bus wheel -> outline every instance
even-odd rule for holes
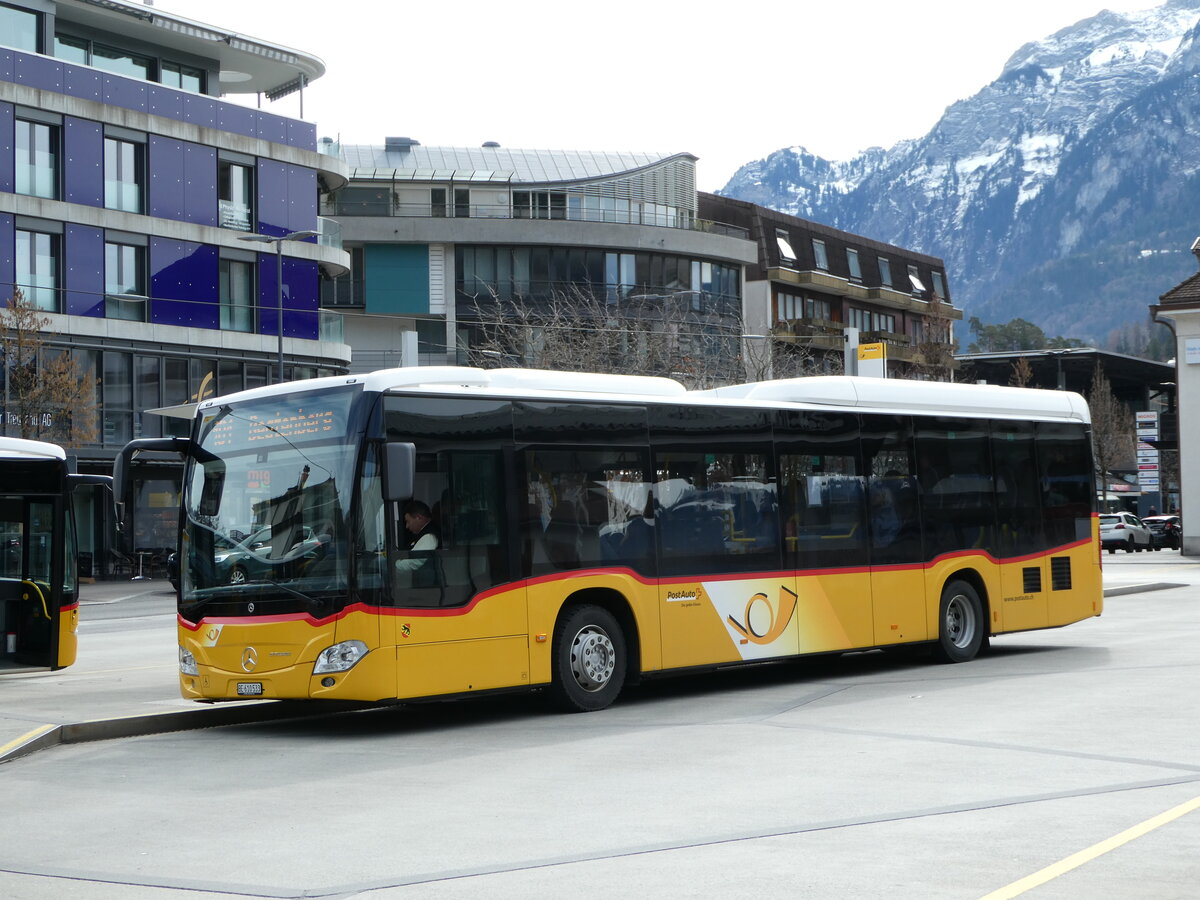
[[[938,641],[935,647],[935,656],[943,662],[956,663],[971,660],[977,655],[984,641],[984,624],[982,604],[974,588],[966,581],[956,580],[948,583],[941,594]]]
[[[595,711],[609,706],[620,692],[626,669],[626,646],[620,627],[614,617],[605,609],[592,605],[584,605],[573,609],[557,624],[553,644],[553,695],[558,706],[568,711]]]

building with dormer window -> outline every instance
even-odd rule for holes
[[[889,374],[946,378],[956,366],[952,353],[952,323],[963,318],[962,310],[953,306],[943,260],[732,198],[703,193],[699,195],[698,214],[707,219],[722,221],[743,231],[756,247],[756,260],[747,268],[744,307],[747,333],[769,335],[776,345],[776,358],[786,358],[789,348],[819,370],[826,359],[836,368],[842,360],[846,328],[857,328],[859,342],[885,345]]]

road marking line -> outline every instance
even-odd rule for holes
[[[34,729],[19,737],[3,745],[0,745],[0,758],[4,757],[7,753],[19,747],[32,740],[45,734],[58,726],[51,724],[47,724]]]
[[[1068,872],[1187,814],[1200,808],[1200,797],[1197,797],[1134,826],[1112,837],[1091,846],[1026,877],[986,895],[980,900],[1008,900],[1050,881]]]

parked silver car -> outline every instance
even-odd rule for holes
[[[1110,514],[1101,514],[1099,522],[1102,547],[1112,554],[1118,549],[1124,549],[1129,553],[1152,549],[1152,541],[1149,529],[1136,515],[1125,512]]]
[[[314,534],[311,528],[304,527],[300,534],[301,539],[283,553],[272,547],[272,529],[266,526],[242,541],[233,542],[219,538],[214,560],[218,581],[238,585],[251,581],[274,580],[279,576],[282,564],[305,558],[314,558],[329,540],[329,535],[319,536]]]

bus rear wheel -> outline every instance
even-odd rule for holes
[[[591,604],[572,608],[559,622],[555,631],[553,645],[553,673],[552,692],[556,704],[565,711],[579,712],[600,710],[608,706],[615,700],[621,689],[627,665],[626,646],[622,631],[615,618],[605,609]]]
[[[965,581],[957,580],[947,583],[943,591],[940,603],[938,640],[935,649],[935,656],[943,662],[954,663],[969,661],[977,655],[985,640],[983,607],[975,588]]]

